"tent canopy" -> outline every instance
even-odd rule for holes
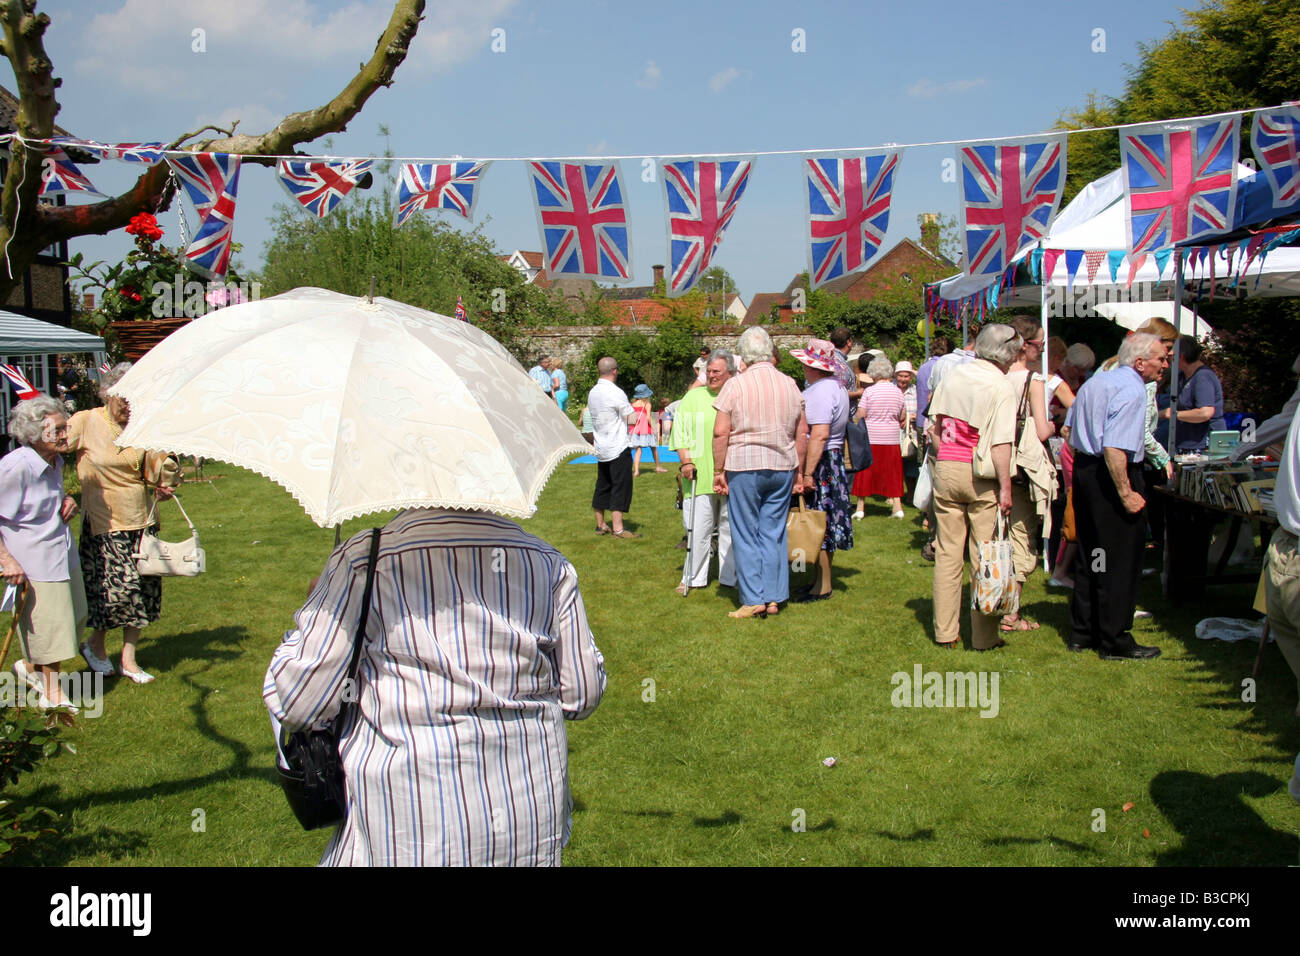
[[[10,356],[40,354],[54,354],[88,352],[106,352],[106,344],[102,338],[51,323],[5,311],[0,311],[0,355]]]

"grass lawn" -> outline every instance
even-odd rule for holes
[[[1282,865],[1298,863],[1300,812],[1285,791],[1300,738],[1293,678],[1276,647],[1267,648],[1255,703],[1240,699],[1256,653],[1253,645],[1198,641],[1192,631],[1198,617],[1247,615],[1252,589],[1217,587],[1194,606],[1171,606],[1159,596],[1156,577],[1144,580],[1141,604],[1156,615],[1134,628],[1140,642],[1160,645],[1165,656],[1154,662],[1109,662],[1064,651],[1067,599],[1045,591],[1038,572],[1025,590],[1026,612],[1044,623],[993,654],[940,651],[929,642],[931,567],[919,557],[920,519],[890,520],[881,501],[855,529],[857,546],[837,562],[836,595],[827,603],[789,606],[776,620],[728,620],[735,599],[711,586],[684,599],[673,593],[683,557],[672,475],[641,474],[628,524],[645,539],[624,541],[592,535],[593,466],[561,466],[526,528],[560,548],[577,566],[593,632],[606,658],[609,688],[595,716],[569,728],[575,820],[567,865]],[[80,720],[66,735],[78,751],[44,763],[4,794],[49,806],[71,818],[68,835],[16,850],[5,862],[88,865],[308,865],[317,862],[328,835],[300,831],[273,778],[273,745],[259,691],[269,657],[331,549],[334,533],[313,526],[285,491],[256,475],[212,462],[217,480],[184,486],[181,494],[209,552],[206,576],[166,581],[163,618],[144,632],[139,661],[159,679],[148,687],[110,680],[101,717]],[[978,708],[895,708],[893,676],[922,671],[990,671],[998,676],[998,714],[985,719]],[[165,537],[181,537],[179,513],[164,504]],[[379,519],[346,525],[345,537]]]

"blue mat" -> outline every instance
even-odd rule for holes
[[[658,450],[660,463],[678,463],[680,459],[676,452],[661,446]],[[594,455],[584,455],[570,461],[570,465],[583,464],[593,464],[598,462]],[[653,469],[654,460],[648,449],[644,449],[641,456],[641,464],[643,468],[648,462]]]

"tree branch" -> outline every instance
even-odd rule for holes
[[[7,243],[15,277],[21,275],[39,250],[54,242],[89,234],[102,234],[124,226],[139,212],[155,212],[166,199],[170,167],[163,161],[142,174],[130,189],[111,199],[89,205],[57,206],[37,203],[43,155],[15,141],[11,166],[0,199],[0,243]],[[175,139],[171,149],[210,129],[227,135],[187,147],[192,151],[239,153],[247,156],[288,154],[297,145],[329,133],[343,131],[375,91],[391,84],[396,69],[404,60],[422,17],[426,0],[399,0],[372,56],[339,94],[324,106],[285,117],[275,128],[261,135],[236,134],[234,128],[205,127]],[[0,0],[0,16],[4,37],[2,51],[11,60],[18,86],[20,103],[16,125],[21,136],[31,139],[50,138],[59,106],[53,94],[60,81],[52,77],[52,65],[44,51],[42,37],[50,19],[44,14],[34,15],[35,0]],[[0,264],[0,301],[6,296],[16,280],[7,276]]]

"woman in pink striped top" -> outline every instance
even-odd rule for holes
[[[866,372],[876,382],[864,390],[858,405],[857,420],[866,420],[872,455],[872,466],[856,473],[850,493],[859,499],[859,506],[852,518],[863,519],[865,512],[865,498],[875,495],[885,496],[893,518],[902,519],[904,515],[901,504],[904,487],[903,467],[900,444],[900,428],[905,426],[907,415],[904,395],[893,381],[894,370],[891,362],[883,356],[871,360]]]

